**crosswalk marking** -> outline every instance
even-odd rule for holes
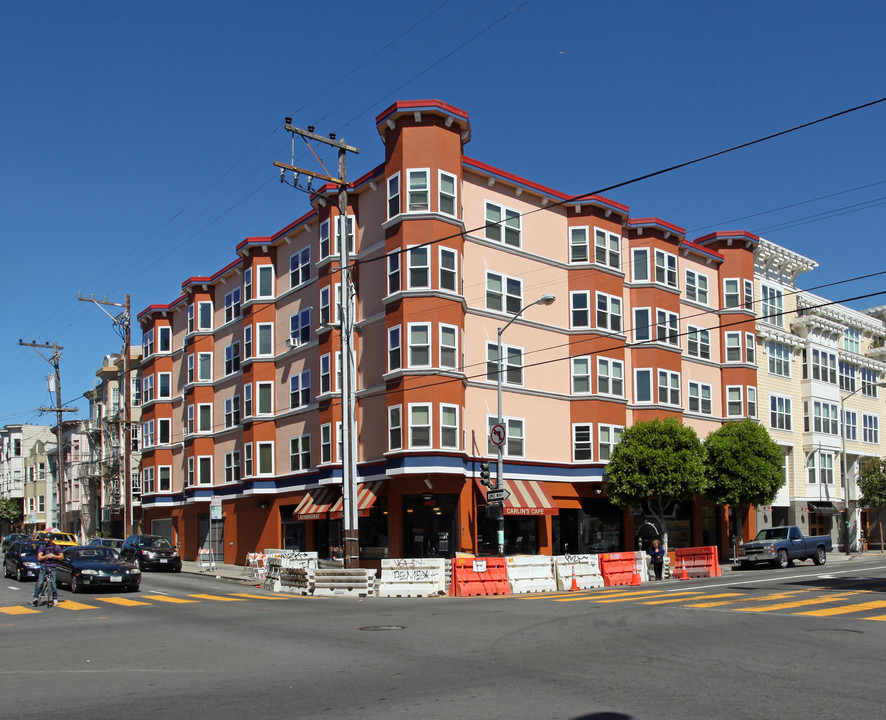
[[[861,603],[826,609],[796,613],[798,615],[802,615],[822,617],[826,617],[857,612],[872,609],[876,609],[886,607],[886,601],[872,601],[865,603]]]
[[[98,606],[81,603],[70,600],[62,600],[58,607],[67,610],[75,611],[91,609],[99,609]]]
[[[96,598],[103,602],[115,605],[124,606],[150,606],[150,603],[126,598],[111,597],[107,598]]]
[[[188,597],[192,597],[197,598],[225,602],[239,602],[245,600],[244,598],[228,597],[216,595],[204,594],[189,594]]]
[[[698,608],[718,607],[733,604],[739,602],[753,602],[785,599],[793,597],[801,591],[790,591],[792,592],[780,593],[757,597],[751,596],[746,596],[738,599],[699,603],[687,604],[687,607]]]
[[[841,601],[853,595],[858,594],[858,592],[848,592],[828,596],[824,596],[811,599],[795,600],[791,602],[770,605],[745,607],[735,608],[739,612],[770,612],[809,606],[826,604]]]
[[[682,597],[677,598],[649,601],[644,601],[640,604],[649,605],[655,605],[672,603],[685,602],[688,598]],[[743,596],[743,593],[721,593],[718,594],[706,596],[706,599],[716,598],[737,597]]]
[[[290,597],[282,596],[275,596],[244,593],[230,593],[228,594],[239,598],[256,599],[276,601],[283,601],[291,599]],[[303,597],[301,596],[291,596],[294,597]]]
[[[610,603],[629,602],[633,601],[642,602],[651,599],[656,599],[664,597],[670,597],[692,595],[698,595],[703,591],[685,591],[678,593],[668,593],[666,594],[660,593],[637,595],[636,594],[628,595],[628,594],[613,598],[609,598],[598,600],[591,598],[595,602],[607,604]],[[689,599],[684,597],[683,600]]]
[[[10,606],[8,607],[0,607],[0,612],[9,615],[22,615],[27,614],[38,613],[41,611],[31,607]]]
[[[163,595],[142,595],[141,597],[145,599],[159,601],[159,602],[176,603],[193,603],[198,601],[192,600]]]

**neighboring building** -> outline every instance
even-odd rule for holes
[[[130,351],[130,404],[129,449],[127,453],[126,403],[126,388],[123,383],[125,365],[123,353],[104,356],[102,368],[96,371],[97,380],[94,388],[84,394],[90,403],[89,418],[86,422],[89,447],[89,459],[83,470],[97,490],[96,526],[94,530],[84,529],[86,533],[100,532],[107,537],[122,537],[136,531],[139,526],[141,511],[141,493],[140,476],[141,386],[139,368],[142,357],[140,346],[131,346]]]
[[[52,511],[55,493],[46,450],[47,446],[57,441],[48,426],[25,424],[9,424],[0,429],[0,496],[21,500],[23,509],[22,523],[16,529],[27,532],[45,527],[53,521]]]
[[[272,236],[246,239],[236,247],[237,259],[210,276],[190,277],[172,303],[151,305],[138,316],[145,336],[141,373],[143,530],[170,535],[190,558],[207,542],[210,497],[222,497],[223,519],[213,545],[226,562],[243,562],[247,552],[273,546],[335,554],[342,543],[340,355],[338,244],[344,236],[353,249],[355,265],[357,469],[360,486],[360,554],[365,563],[389,557],[451,556],[457,551],[485,554],[495,549],[495,521],[485,516],[485,489],[478,483],[480,462],[497,457],[489,433],[497,418],[497,330],[508,325],[503,337],[506,512],[505,552],[555,554],[631,549],[660,531],[641,509],[618,509],[605,496],[604,469],[625,425],[655,417],[677,416],[704,436],[727,420],[758,416],[753,255],[760,239],[748,233],[714,233],[689,242],[682,228],[657,218],[631,218],[627,206],[600,196],[571,197],[463,155],[471,131],[467,113],[438,101],[397,102],[375,119],[386,152],[382,164],[349,185],[348,221],[342,224],[331,185],[312,195],[312,210]],[[730,546],[724,509],[698,499],[674,506],[668,528],[672,546],[718,545],[726,557]],[[546,292],[558,296],[554,305],[525,308]]]
[[[886,328],[884,308],[860,312],[797,288],[797,276],[818,266],[816,262],[763,239],[756,249],[756,294],[759,299],[757,331],[761,352],[758,382],[765,426],[784,452],[786,483],[771,507],[757,508],[757,520],[763,525],[795,524],[808,534],[830,534],[841,549],[857,550],[861,536],[869,531],[868,513],[859,505],[857,478],[860,459],[868,456],[886,456],[886,443],[879,433],[881,417],[886,417],[886,391],[876,385],[886,380],[886,351],[882,348]]]
[[[64,469],[65,487],[64,496],[65,500],[64,529],[77,535],[81,540],[85,540],[94,533],[95,510],[99,484],[92,482],[92,471],[93,463],[88,435],[88,421],[80,420],[63,421],[63,439],[65,450],[65,465]],[[54,487],[58,487],[57,442],[49,446],[48,456],[53,475]],[[53,437],[56,437],[57,425],[52,428]],[[61,528],[62,520],[58,519],[57,525]]]

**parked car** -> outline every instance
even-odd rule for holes
[[[43,542],[28,539],[14,541],[7,549],[4,560],[4,577],[13,577],[21,582],[31,579],[36,579],[40,566],[38,559],[38,552]]]
[[[80,546],[67,548],[63,552],[63,556],[57,566],[57,581],[59,585],[68,585],[74,594],[88,588],[117,588],[133,591],[140,589],[141,571],[135,564],[123,561],[115,549],[99,546]]]
[[[32,539],[42,541],[47,533],[51,532],[53,536],[53,540],[55,544],[61,547],[71,547],[79,545],[79,543],[75,535],[65,532],[51,530],[47,531],[40,531],[34,534]]]
[[[827,560],[827,552],[832,551],[832,541],[829,535],[804,537],[797,526],[781,526],[760,530],[753,541],[740,545],[738,552],[738,563],[742,568],[760,562],[766,562],[776,567],[785,568],[792,564],[794,560],[812,559],[815,565],[824,565]]]
[[[108,547],[119,550],[122,546],[125,539],[119,538],[96,537],[90,539],[87,544],[90,546],[99,546]]]
[[[0,550],[5,553],[13,543],[17,540],[23,540],[28,539],[28,535],[21,533],[10,533],[4,537],[0,546]]]
[[[133,563],[143,570],[153,569],[180,572],[182,565],[181,557],[176,549],[166,537],[155,535],[139,535],[128,535],[120,550],[120,554],[122,559]]]

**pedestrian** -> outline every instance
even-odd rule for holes
[[[648,553],[650,557],[650,562],[653,568],[656,581],[661,581],[663,569],[665,552],[658,539],[652,541],[652,546],[649,550]]]
[[[57,570],[57,561],[62,559],[62,548],[56,544],[52,533],[46,533],[43,538],[43,544],[38,547],[38,559],[40,566],[37,583],[35,584],[32,604],[37,607],[40,590],[44,580],[47,575],[51,578],[52,600],[50,601],[54,607],[59,604],[57,590],[56,574]]]

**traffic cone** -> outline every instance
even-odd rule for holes
[[[634,566],[632,573],[630,584],[632,586],[641,585],[641,578],[639,573],[637,570],[636,566]]]
[[[576,591],[580,590],[576,580],[575,571],[574,566],[572,566],[572,580],[571,584],[570,591]]]
[[[684,562],[678,561],[679,565],[678,570],[678,580],[686,580],[690,579],[687,571]]]

